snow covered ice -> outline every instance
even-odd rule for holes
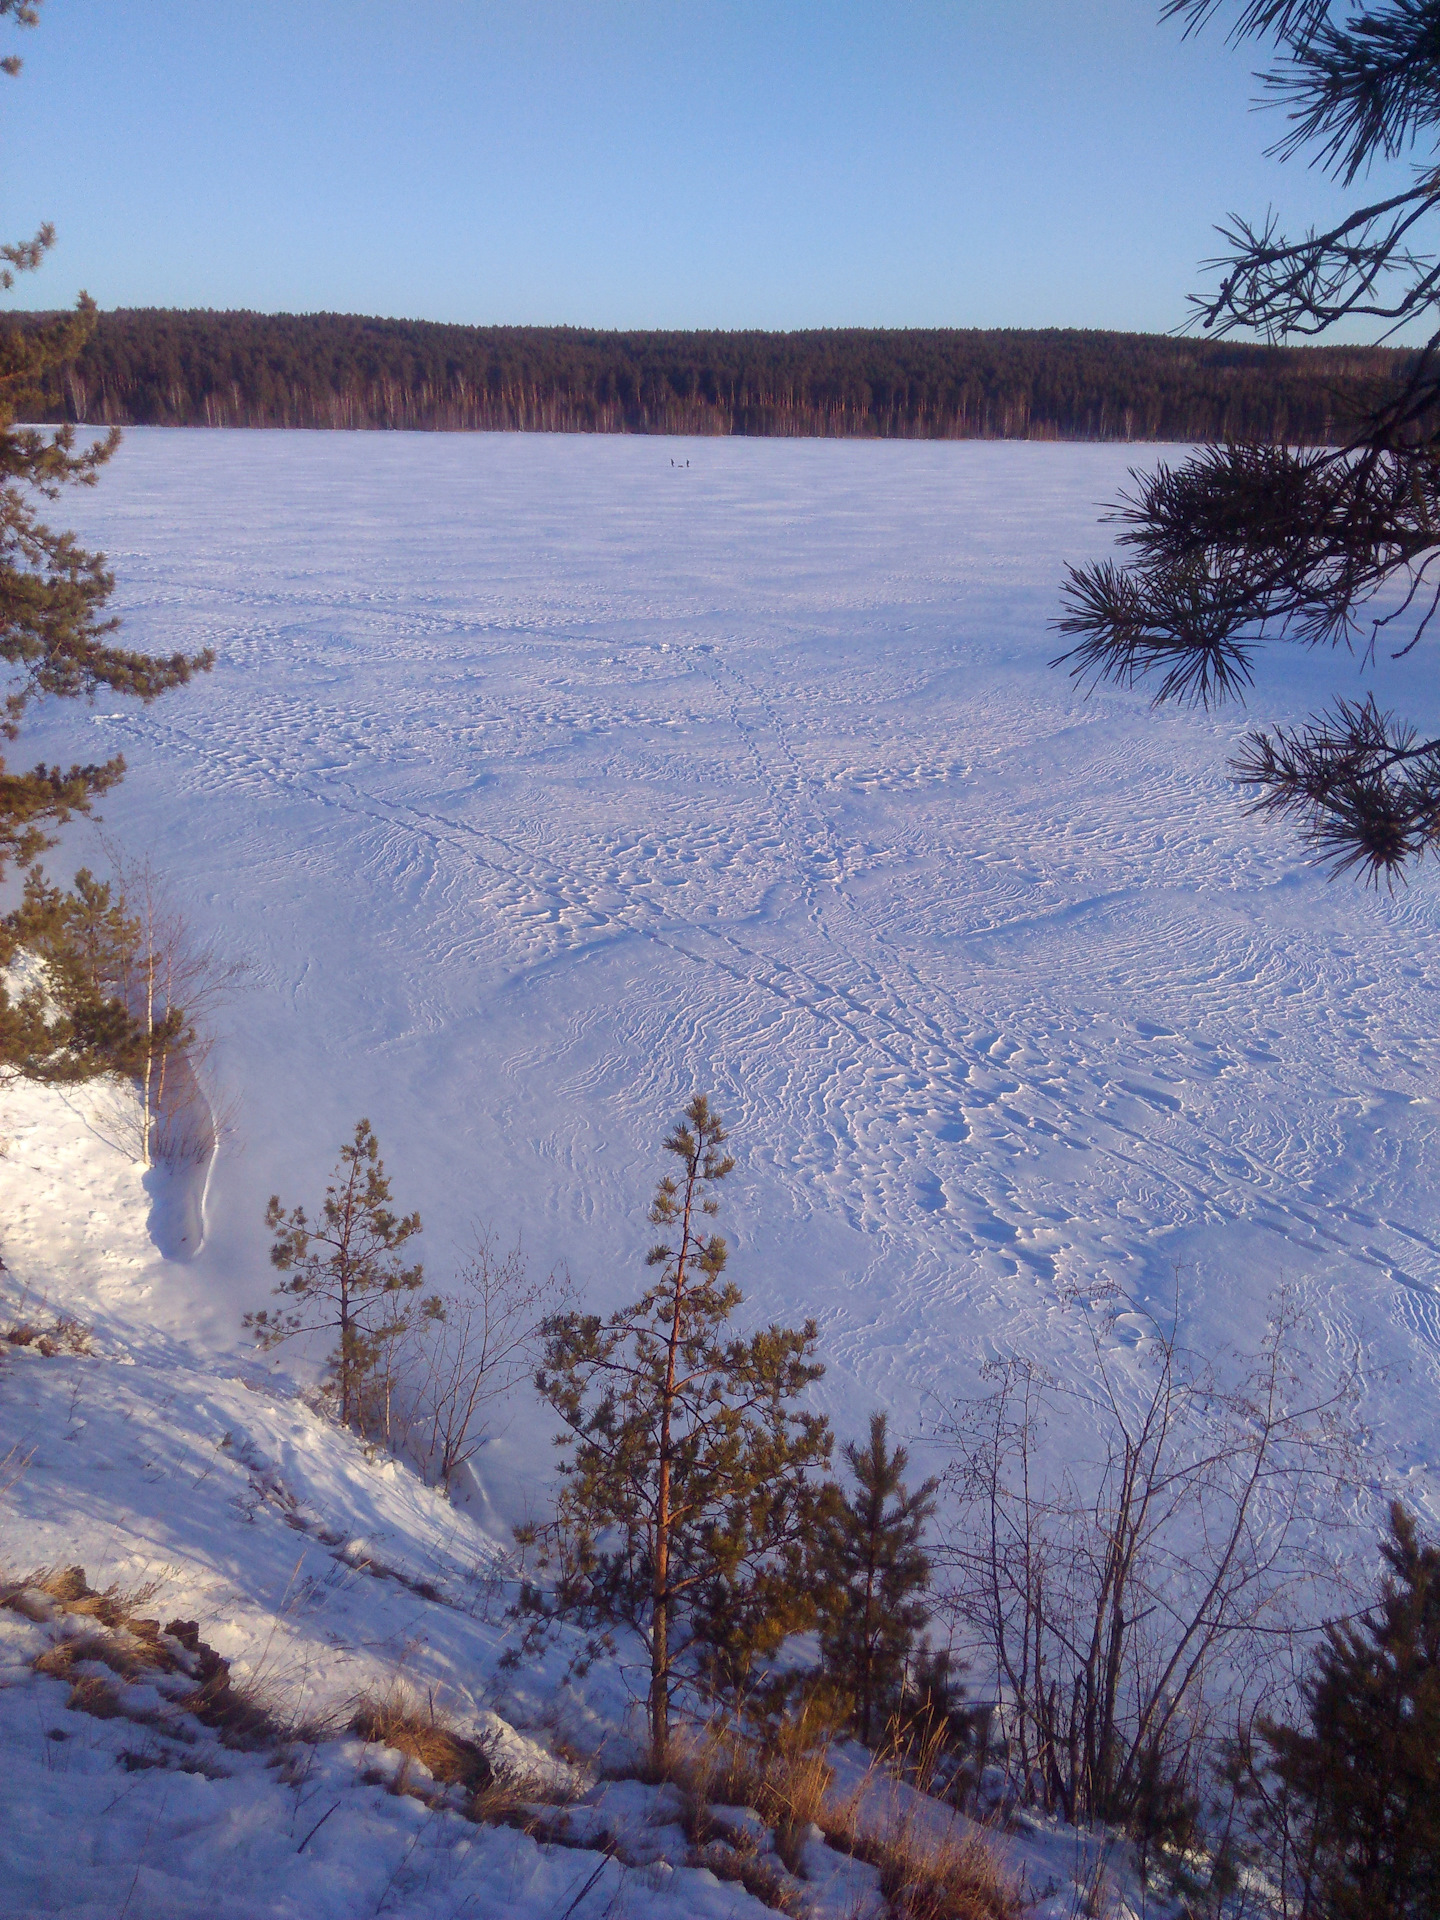
[[[1361,681],[1356,663],[1295,653],[1264,659],[1250,711],[1151,713],[1145,692],[1081,695],[1048,664],[1062,563],[1104,551],[1097,511],[1151,448],[755,441],[676,442],[626,438],[137,432],[67,519],[111,557],[128,641],[155,650],[215,646],[216,672],[155,704],[47,708],[21,745],[35,759],[127,757],[105,826],[131,856],[150,856],[199,930],[254,971],[225,1016],[213,1074],[239,1115],[204,1184],[204,1245],[185,1261],[160,1254],[173,1204],[110,1146],[87,1095],[15,1094],[0,1101],[0,1214],[11,1283],[85,1316],[124,1367],[24,1360],[7,1370],[1,1444],[36,1450],[3,1522],[7,1563],[83,1562],[92,1580],[172,1573],[174,1612],[207,1620],[226,1656],[255,1660],[279,1617],[298,1664],[336,1697],[373,1681],[416,1634],[431,1636],[415,1670],[476,1719],[500,1631],[336,1559],[325,1531],[455,1598],[547,1486],[546,1424],[527,1403],[483,1452],[468,1518],[413,1484],[360,1464],[282,1389],[297,1359],[256,1360],[239,1321],[269,1297],[265,1197],[313,1204],[358,1116],[372,1119],[400,1205],[421,1209],[428,1274],[441,1284],[478,1219],[607,1308],[639,1292],[660,1137],[695,1088],[714,1096],[738,1156],[721,1219],[751,1320],[820,1321],[825,1406],[846,1438],[880,1405],[904,1435],[922,1435],[1001,1352],[1078,1366],[1077,1305],[1108,1280],[1158,1306],[1178,1283],[1183,1338],[1206,1353],[1256,1344],[1274,1288],[1290,1285],[1322,1374],[1359,1347],[1376,1482],[1437,1513],[1440,1278],[1435,881],[1424,875],[1393,897],[1317,874],[1285,831],[1242,816],[1223,763],[1247,721],[1295,719]],[[1431,649],[1377,675],[1381,699],[1435,721]],[[285,1584],[303,1547],[336,1612],[286,1611]],[[539,1890],[466,1910],[544,1914],[576,1877],[573,1854]],[[240,1546],[231,1523],[268,1472],[306,1526],[261,1493]],[[500,1875],[520,1836],[464,1830]],[[148,1820],[170,1775],[138,1772],[125,1787]],[[361,1911],[320,1890],[294,1886],[295,1912]],[[315,1862],[346,1858],[340,1813],[312,1844]],[[71,863],[102,863],[84,827],[66,841]],[[223,1489],[224,1526],[207,1536],[205,1491]]]
[[[124,750],[131,773],[104,811],[131,854],[149,851],[203,931],[257,968],[230,1017],[217,1077],[241,1099],[238,1135],[210,1178],[207,1245],[187,1274],[186,1321],[223,1346],[268,1289],[264,1198],[313,1199],[358,1114],[373,1120],[402,1204],[419,1206],[437,1279],[477,1216],[609,1305],[636,1289],[660,1134],[695,1086],[713,1093],[740,1161],[725,1195],[735,1274],[756,1317],[819,1318],[836,1423],[850,1432],[880,1403],[910,1432],[1000,1347],[1067,1344],[1066,1290],[1112,1277],[1141,1297],[1166,1298],[1179,1262],[1186,1337],[1253,1343],[1272,1287],[1293,1284],[1321,1349],[1339,1353],[1363,1331],[1373,1361],[1365,1413],[1402,1471],[1434,1466],[1433,1388],[1440,1349],[1434,881],[1386,897],[1317,874],[1284,831],[1243,817],[1223,765],[1246,714],[1151,713],[1145,693],[1081,696],[1048,663],[1062,562],[1104,549],[1097,512],[1148,448],[741,441],[685,443],[628,438],[133,432],[97,492],[67,503],[82,535],[108,550],[129,637],[148,648],[216,646],[216,673],[153,707],[59,708],[34,746],[55,758]],[[1294,718],[1360,678],[1352,663],[1294,653],[1264,661],[1252,715]],[[509,1518],[537,1464],[529,1445],[496,1459],[491,1495]],[[1434,675],[1419,657],[1379,679],[1422,722]]]

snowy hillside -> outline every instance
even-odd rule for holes
[[[148,1241],[153,1198],[137,1168],[100,1136],[115,1120],[113,1095],[22,1089],[4,1095],[0,1203],[11,1263],[0,1284],[0,1706],[6,1817],[0,1824],[0,1910],[17,1920],[53,1914],[73,1920],[215,1920],[392,1914],[408,1920],[541,1920],[621,1912],[640,1920],[756,1920],[776,1910],[808,1920],[884,1920],[884,1863],[825,1842],[817,1826],[781,1832],[752,1812],[606,1774],[626,1758],[631,1694],[620,1671],[603,1663],[572,1686],[560,1680],[572,1643],[507,1673],[497,1667],[515,1589],[495,1544],[465,1514],[250,1367],[237,1373],[195,1343],[155,1331],[157,1305],[184,1317],[183,1283]],[[856,1789],[861,1834],[914,1829],[967,1846],[965,1823],[905,1789],[867,1780],[863,1754],[838,1752],[827,1833]],[[1038,1829],[1005,1845],[1000,1872],[1038,1897],[1041,1920],[1073,1912],[1072,1876],[1104,1847]],[[438,1724],[452,1751],[411,1744]],[[458,1739],[469,1775],[445,1771]]]

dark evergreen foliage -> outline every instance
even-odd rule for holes
[[[823,1675],[850,1704],[855,1730],[864,1744],[872,1745],[898,1712],[911,1655],[930,1614],[923,1597],[931,1578],[931,1562],[921,1541],[934,1512],[938,1480],[929,1479],[912,1492],[906,1486],[907,1450],[889,1445],[887,1416],[880,1412],[871,1416],[868,1445],[847,1444],[843,1452],[854,1482],[850,1490],[830,1486],[817,1548],[815,1571]]]
[[[1412,1517],[1396,1504],[1382,1551],[1386,1569],[1377,1606],[1358,1622],[1331,1625],[1311,1665],[1303,1690],[1308,1724],[1298,1727],[1267,1722],[1261,1725],[1262,1759],[1250,1763],[1271,1870],[1282,1866],[1293,1909],[1309,1920],[1433,1920],[1440,1911],[1440,1547],[1420,1544]]]
[[[293,1305],[246,1314],[244,1323],[265,1350],[297,1336],[317,1332],[334,1333],[336,1343],[329,1358],[329,1374],[342,1422],[365,1428],[368,1387],[384,1364],[388,1349],[409,1329],[423,1275],[422,1265],[405,1266],[399,1252],[422,1229],[419,1213],[400,1216],[390,1209],[391,1188],[368,1119],[357,1122],[353,1141],[342,1147],[334,1181],[327,1189],[318,1220],[312,1222],[302,1206],[285,1211],[278,1196],[270,1197],[265,1224],[278,1233],[269,1257],[279,1272],[291,1275],[272,1290]]]
[[[43,377],[39,418],[100,424],[615,431],[662,433],[1180,441],[1239,437],[1261,441],[1333,443],[1376,392],[1402,381],[1415,356],[1370,349],[1301,349],[1073,330],[821,330],[794,332],[610,333],[571,328],[470,327],[332,314],[303,315],[134,310],[102,314],[79,357]],[[18,315],[11,322],[21,341],[50,323],[43,315]]]
[[[14,995],[0,996],[0,1071],[54,1084],[78,1081],[109,1073],[135,1077],[147,1061],[182,1048],[194,1037],[183,1009],[165,1007],[153,1021],[141,1017],[129,1004],[135,959],[143,944],[143,927],[112,888],[82,868],[69,892],[49,885],[41,868],[30,869],[20,905],[0,921],[0,965],[9,966],[21,949],[44,962],[45,976]]]
[[[36,496],[53,499],[66,484],[91,485],[119,442],[116,433],[77,453],[73,426],[49,434],[15,424],[17,407],[79,351],[93,326],[94,308],[83,298],[75,314],[50,319],[38,326],[0,331],[0,658],[9,668],[0,738],[14,741],[28,706],[39,697],[89,698],[102,687],[150,701],[212,663],[209,653],[161,659],[108,644],[119,621],[101,616],[114,584],[101,555],[81,548],[72,535],[41,523],[32,504]],[[124,763],[118,757],[102,764],[54,768],[39,764],[23,774],[11,772],[0,759],[0,878],[11,862],[25,867],[54,840],[48,829],[83,811],[122,776]]]
[[[1114,512],[1134,564],[1072,568],[1059,628],[1074,644],[1062,658],[1080,678],[1156,684],[1156,698],[1213,702],[1246,693],[1257,648],[1272,641],[1409,655],[1440,606],[1440,330],[1362,404],[1341,445],[1328,451],[1259,443],[1271,436],[1246,431],[1178,466],[1140,475]],[[1236,218],[1223,230],[1219,290],[1195,304],[1203,326],[1218,335],[1257,330],[1270,340],[1318,334],[1361,318],[1388,334],[1410,322],[1440,322],[1440,264],[1435,249],[1440,183],[1432,152],[1440,115],[1440,0],[1331,4],[1329,0],[1249,0],[1238,8],[1232,37],[1271,36],[1280,56],[1262,82],[1291,125],[1274,149],[1285,156],[1307,148],[1348,184],[1373,161],[1420,150],[1408,186],[1360,207],[1328,230],[1287,239],[1271,218],[1260,228]],[[1440,840],[1440,742],[1365,699],[1341,700],[1300,727],[1251,733],[1232,768],[1256,808],[1293,817],[1322,859],[1391,881]],[[1196,26],[1223,9],[1220,0],[1172,0],[1163,10]]]
[[[593,1648],[609,1647],[617,1627],[635,1633],[647,1652],[650,1759],[658,1772],[666,1765],[676,1678],[721,1666],[742,1674],[752,1658],[774,1652],[798,1623],[804,1593],[803,1560],[818,1491],[809,1475],[828,1461],[831,1443],[826,1421],[793,1405],[820,1374],[813,1321],[798,1329],[772,1325],[747,1338],[727,1335],[726,1326],[743,1296],[724,1279],[726,1241],[704,1225],[719,1210],[715,1190],[732,1169],[723,1127],[704,1095],[696,1095],[663,1145],[682,1170],[661,1180],[648,1219],[665,1234],[647,1256],[661,1276],[635,1304],[607,1318],[569,1311],[542,1322],[543,1360],[536,1386],[564,1424],[561,1490],[553,1523],[519,1531],[553,1581],[548,1590],[528,1589],[523,1603],[539,1633],[555,1620],[572,1620],[590,1633]]]

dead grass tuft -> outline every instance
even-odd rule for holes
[[[432,1709],[425,1714],[399,1699],[380,1701],[367,1697],[360,1702],[350,1722],[350,1730],[368,1742],[394,1749],[425,1768],[440,1786],[460,1786],[473,1796],[484,1795],[494,1785],[494,1772],[488,1757],[479,1745],[436,1720]]]
[[[0,1584],[0,1604],[37,1621],[61,1615],[94,1620],[106,1633],[79,1634],[57,1642],[35,1659],[35,1671],[67,1679],[82,1662],[99,1662],[127,1684],[147,1672],[184,1673],[198,1683],[174,1703],[217,1733],[225,1746],[247,1749],[279,1743],[287,1732],[255,1688],[233,1683],[228,1662],[200,1638],[197,1623],[174,1618],[162,1628],[159,1619],[140,1612],[159,1591],[159,1581],[124,1590],[116,1583],[102,1591],[90,1587],[83,1568],[43,1568],[17,1582]],[[77,1676],[70,1704],[77,1705],[77,1691],[91,1683]]]
[[[794,1873],[807,1828],[820,1824],[835,1775],[826,1758],[824,1728],[803,1712],[769,1729],[763,1739],[744,1734],[731,1722],[716,1722],[690,1741],[676,1740],[667,1767],[657,1776],[653,1768],[638,1769],[638,1776],[654,1785],[666,1780],[686,1795],[693,1838],[701,1847],[709,1844],[715,1828],[708,1811],[714,1805],[751,1808],[774,1833],[776,1849],[788,1869]]]
[[[25,1613],[32,1610],[25,1596],[44,1595],[55,1603],[55,1609],[66,1614],[97,1619],[101,1625],[113,1629],[125,1629],[137,1638],[158,1644],[160,1635],[159,1621],[145,1617],[138,1611],[157,1595],[160,1582],[149,1582],[128,1590],[114,1583],[103,1591],[89,1587],[83,1567],[77,1566],[62,1568],[41,1568],[18,1582],[0,1583],[0,1605]],[[159,1654],[150,1664],[164,1664]]]
[[[126,1680],[133,1679],[140,1670],[140,1663],[132,1653],[110,1636],[95,1634],[84,1634],[54,1644],[37,1657],[33,1663],[34,1671],[56,1678],[70,1678],[75,1668],[84,1663],[102,1664],[119,1677]]]
[[[732,1841],[712,1840],[693,1845],[686,1864],[709,1870],[719,1880],[739,1885],[762,1905],[787,1916],[799,1916],[810,1913],[810,1906],[788,1872],[782,1870],[775,1861]]]
[[[513,1778],[495,1775],[488,1785],[475,1794],[467,1811],[468,1817],[480,1824],[507,1826],[539,1838],[547,1817],[542,1810],[546,1805],[563,1805],[551,1781],[524,1778]]]
[[[66,1705],[73,1710],[83,1712],[100,1719],[108,1719],[123,1716],[124,1709],[119,1691],[111,1681],[98,1676],[82,1675],[74,1679]]]
[[[931,1826],[897,1812],[886,1825],[862,1818],[865,1785],[841,1802],[830,1797],[835,1775],[826,1758],[828,1729],[822,1719],[800,1714],[767,1729],[764,1738],[746,1735],[731,1722],[717,1723],[689,1742],[677,1741],[662,1776],[647,1768],[635,1771],[653,1785],[662,1778],[680,1789],[686,1803],[683,1825],[692,1844],[691,1864],[708,1867],[720,1878],[739,1882],[757,1899],[785,1914],[804,1912],[804,1898],[794,1881],[807,1833],[817,1827],[829,1845],[877,1868],[882,1893],[896,1920],[1017,1920],[1023,1909],[1019,1894],[984,1837],[951,1825],[948,1814],[937,1805],[938,1824]],[[745,1834],[714,1811],[717,1807],[750,1808],[771,1830],[784,1873]]]
[[[948,1824],[931,1828],[901,1814],[883,1828],[861,1823],[862,1788],[844,1802],[829,1808],[822,1826],[828,1844],[877,1868],[882,1892],[897,1920],[1016,1920],[1024,1909],[1018,1889],[1006,1875],[992,1847],[983,1837]]]
[[[94,1352],[92,1329],[72,1316],[61,1314],[48,1327],[25,1321],[12,1323],[0,1336],[11,1346],[32,1349],[45,1357],[54,1357],[61,1354],[88,1356]]]

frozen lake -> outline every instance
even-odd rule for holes
[[[846,1434],[879,1402],[911,1433],[1016,1345],[1069,1362],[1082,1296],[1107,1278],[1162,1301],[1178,1277],[1187,1336],[1204,1349],[1257,1339],[1275,1285],[1298,1289],[1319,1361],[1364,1343],[1367,1419],[1416,1495],[1440,1462],[1440,1169],[1435,884],[1426,877],[1393,899],[1315,874],[1283,831],[1242,817],[1222,764],[1246,715],[1151,714],[1143,694],[1080,696],[1047,663],[1062,564],[1103,550],[1096,510],[1149,448],[132,431],[97,492],[56,509],[112,557],[128,639],[154,649],[216,647],[216,673],[154,706],[53,711],[21,746],[55,759],[124,750],[132,771],[105,814],[129,853],[153,855],[197,925],[257,969],[227,1019],[218,1075],[241,1109],[210,1186],[208,1244],[162,1308],[226,1339],[269,1289],[264,1198],[313,1201],[357,1115],[372,1118],[401,1204],[420,1207],[437,1280],[475,1217],[569,1269],[599,1307],[639,1293],[660,1138],[693,1088],[714,1094],[738,1156],[723,1219],[748,1316],[821,1321],[829,1407]],[[1355,669],[1299,656],[1263,670],[1253,717],[1299,717]],[[496,1466],[500,1505],[546,1463],[523,1416]],[[1380,681],[1411,712],[1432,698],[1433,651]]]

